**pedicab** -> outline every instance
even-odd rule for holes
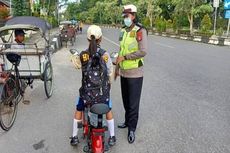
[[[68,43],[69,41],[72,46],[73,46],[76,39],[76,32],[75,25],[77,25],[70,21],[62,21],[59,26],[60,30],[61,41],[62,43],[65,42],[67,48]]]
[[[0,69],[0,125],[3,130],[7,131],[13,126],[17,113],[18,104],[24,97],[25,90],[27,86],[33,88],[33,80],[40,80],[44,82],[45,93],[47,98],[51,97],[53,90],[53,72],[51,60],[51,52],[49,31],[52,27],[47,22],[39,18],[35,17],[14,17],[6,22],[5,26],[0,28],[0,64],[1,62]],[[26,35],[25,39],[25,43],[19,44],[16,42],[14,37],[15,31],[19,29],[25,31]],[[30,38],[26,38],[29,34]]]

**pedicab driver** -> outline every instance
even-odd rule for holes
[[[125,111],[125,122],[119,125],[118,124],[118,128],[124,128],[128,127],[128,136],[127,138],[129,143],[133,143],[135,140],[135,133],[138,121],[140,100],[142,88],[143,78],[143,73],[144,57],[147,52],[147,32],[145,28],[138,22],[137,17],[137,10],[136,6],[132,5],[124,5],[123,15],[124,19],[125,27],[121,30],[119,39],[120,43],[120,49],[116,64],[117,64],[115,78],[120,74],[121,88],[123,104]]]

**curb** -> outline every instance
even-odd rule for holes
[[[51,38],[51,42],[50,45],[51,43],[52,52],[54,53],[58,51],[62,46],[61,41],[60,34],[54,34],[56,35],[52,35]]]
[[[194,36],[189,36],[181,34],[179,35],[170,34],[164,33],[151,32],[148,34],[159,36],[174,38],[178,39],[191,41],[204,43],[209,44],[223,46],[230,46],[230,39],[228,38],[214,38],[210,37]]]
[[[230,46],[230,38],[214,38],[210,37],[194,36],[190,36],[182,34],[178,35],[174,34],[163,33],[153,32],[152,30],[148,30],[149,35],[153,35],[165,37],[174,38],[178,39],[191,41],[204,43],[209,44],[223,46]],[[99,25],[105,28],[110,28],[121,29],[121,26],[109,25]]]

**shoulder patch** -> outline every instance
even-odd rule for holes
[[[83,51],[80,55],[80,59],[83,64],[88,62],[89,60],[89,53],[87,51]]]
[[[136,41],[142,41],[143,35],[141,30],[140,29],[137,33],[136,39],[138,40]]]
[[[105,62],[108,63],[108,60],[109,58],[107,54],[104,54],[102,57]]]

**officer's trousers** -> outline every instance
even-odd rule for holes
[[[121,86],[122,98],[125,111],[125,123],[128,127],[129,131],[135,131],[137,126],[139,114],[139,109],[141,94],[143,81],[143,77],[137,78],[129,78],[121,77]]]

